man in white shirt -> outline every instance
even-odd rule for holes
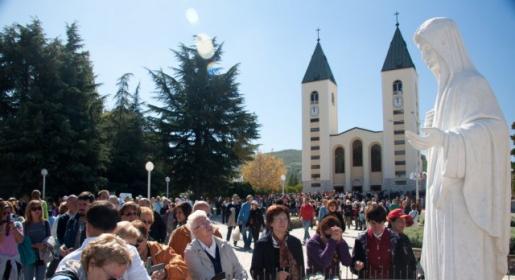
[[[120,221],[120,216],[113,204],[108,201],[95,201],[90,207],[86,215],[86,235],[87,237],[83,242],[80,248],[72,252],[62,259],[56,271],[61,271],[66,267],[66,263],[71,260],[81,261],[80,260],[82,252],[86,246],[100,235],[104,233],[112,233],[116,227],[117,222]],[[148,274],[142,261],[139,256],[137,249],[131,245],[127,245],[132,257],[131,265],[129,267],[127,271],[122,278],[124,280],[130,280],[151,279]]]

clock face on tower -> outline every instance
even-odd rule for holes
[[[393,99],[393,104],[394,108],[399,109],[400,107],[401,109],[403,105],[403,101],[402,96],[394,96]]]
[[[315,106],[311,106],[311,110],[310,113],[312,117],[314,117],[318,116],[319,112],[319,110],[318,106],[314,105]]]

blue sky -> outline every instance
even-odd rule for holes
[[[248,0],[191,1],[187,0],[148,1],[90,0],[85,1],[69,0],[63,1],[51,0],[0,0],[0,28],[14,23],[27,24],[34,16],[40,19],[48,37],[64,38],[65,24],[76,21],[94,65],[100,94],[114,96],[116,80],[125,72],[134,72],[133,87],[139,81],[142,86],[142,97],[146,103],[155,103],[154,86],[145,69],[169,69],[177,64],[170,49],[175,49],[181,43],[192,44],[194,34],[205,33],[223,42],[225,54],[221,66],[226,68],[240,62],[240,88],[249,111],[256,113],[261,126],[261,152],[291,148],[301,149],[301,82],[316,43],[316,28],[320,28],[321,43],[339,87],[339,131],[356,126],[382,131],[382,105],[380,71],[395,29],[395,11],[399,11],[400,28],[418,72],[421,117],[434,103],[436,86],[434,78],[424,64],[412,39],[413,33],[424,20],[436,16],[451,17],[458,23],[470,55],[478,70],[489,80],[509,124],[515,121],[515,0],[468,1],[464,0],[452,1],[439,0],[431,1],[396,0],[385,1],[369,0],[352,1]],[[197,12],[199,19],[194,25],[186,19],[186,11],[191,8]],[[109,100],[108,109],[114,104]]]

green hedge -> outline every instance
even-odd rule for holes
[[[422,246],[423,235],[424,231],[423,226],[419,225],[415,225],[417,226],[407,227],[404,232],[409,238],[411,243],[412,243],[412,247],[417,248],[421,248]],[[513,255],[515,254],[515,227],[511,227],[510,249],[510,254]]]

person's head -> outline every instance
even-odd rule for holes
[[[75,195],[69,195],[66,200],[66,205],[68,209],[69,212],[73,214],[77,213],[78,209],[78,197]]]
[[[328,212],[332,213],[337,211],[337,201],[333,199],[332,199],[327,202],[328,210]]]
[[[140,207],[137,203],[133,202],[127,202],[120,208],[119,212],[122,220],[125,221],[133,221],[139,218],[140,214],[141,214]]]
[[[43,220],[43,213],[42,204],[41,200],[30,200],[26,207],[25,216],[26,223],[30,224],[31,223],[35,222],[39,222]]]
[[[59,206],[58,211],[59,215],[61,215],[67,212],[68,210],[67,202],[61,202]]]
[[[86,233],[88,237],[92,237],[97,236],[103,233],[112,233],[116,227],[118,222],[120,221],[120,217],[116,209],[113,204],[107,201],[103,200],[104,201],[96,201],[92,203],[88,210],[86,214]]]
[[[9,219],[10,215],[14,213],[14,209],[11,203],[7,201],[0,201],[0,222],[5,220]]]
[[[404,214],[403,210],[399,208],[389,212],[387,217],[388,223],[388,227],[392,229],[394,231],[398,233],[403,233],[405,227],[410,226],[413,224],[412,218],[410,215]]]
[[[191,214],[192,210],[192,209],[191,205],[187,202],[180,202],[174,209],[174,216],[176,220],[179,224],[185,224],[188,216]]]
[[[266,214],[266,223],[268,228],[278,235],[281,234],[286,234],[288,230],[288,226],[290,222],[289,210],[285,205],[274,204],[267,209]]]
[[[259,206],[258,202],[256,200],[252,200],[251,205],[252,209],[254,209],[254,210],[258,208]]]
[[[317,234],[321,236],[325,236],[326,238],[330,238],[331,232],[331,228],[335,226],[337,226],[341,228],[342,226],[340,222],[336,217],[332,216],[327,216],[321,220],[318,225],[316,230]]]
[[[150,200],[147,198],[140,198],[138,201],[139,206],[142,207],[147,207],[152,208],[152,204]]]
[[[144,223],[147,228],[148,231],[150,231],[150,228],[154,222],[154,214],[152,209],[148,207],[140,207],[141,212],[140,216],[140,220]]]
[[[105,189],[101,190],[100,190],[97,195],[97,199],[100,200],[108,200],[110,195],[109,191]]]
[[[194,238],[198,239],[204,243],[210,242],[208,241],[212,239],[213,231],[211,222],[207,216],[206,212],[201,210],[196,210],[188,216],[186,227],[187,226]]]
[[[101,280],[114,279],[121,279],[131,264],[131,256],[125,241],[113,234],[102,234],[95,240],[89,243],[84,249],[81,254],[81,264],[87,275],[87,279]]]
[[[108,200],[118,209],[119,207],[119,201],[117,196],[115,195],[110,195]]]
[[[39,190],[35,189],[31,192],[31,200],[40,200],[41,198],[41,192]]]
[[[139,231],[140,235],[140,239],[137,242],[136,246],[138,250],[140,256],[143,256],[147,248],[147,244],[149,232],[146,226],[142,221],[138,220],[135,220],[130,223]]]
[[[121,221],[119,222],[118,222],[116,227],[114,231],[114,235],[115,234],[124,240],[129,244],[134,245],[132,246],[138,247],[138,240],[141,240],[141,234],[139,230],[135,227],[133,226],[131,222],[125,221]]]
[[[78,197],[78,201],[77,203],[78,207],[78,211],[77,213],[81,216],[85,216],[91,204],[95,201],[95,197],[94,196],[91,192],[87,191],[83,191],[85,192],[80,193]]]
[[[211,211],[209,204],[205,201],[201,200],[197,201],[196,201],[193,206],[193,210],[192,211],[200,210],[205,211],[207,215],[209,215]]]
[[[377,205],[371,205],[367,210],[365,216],[368,223],[371,229],[374,233],[380,233],[385,230],[384,229],[384,223],[386,220],[386,211],[383,206]]]
[[[235,203],[239,203],[240,199],[241,198],[237,195],[239,194],[233,194],[232,198],[232,202]]]
[[[253,200],[253,196],[251,195],[247,195],[246,197],[246,201],[249,203]]]

